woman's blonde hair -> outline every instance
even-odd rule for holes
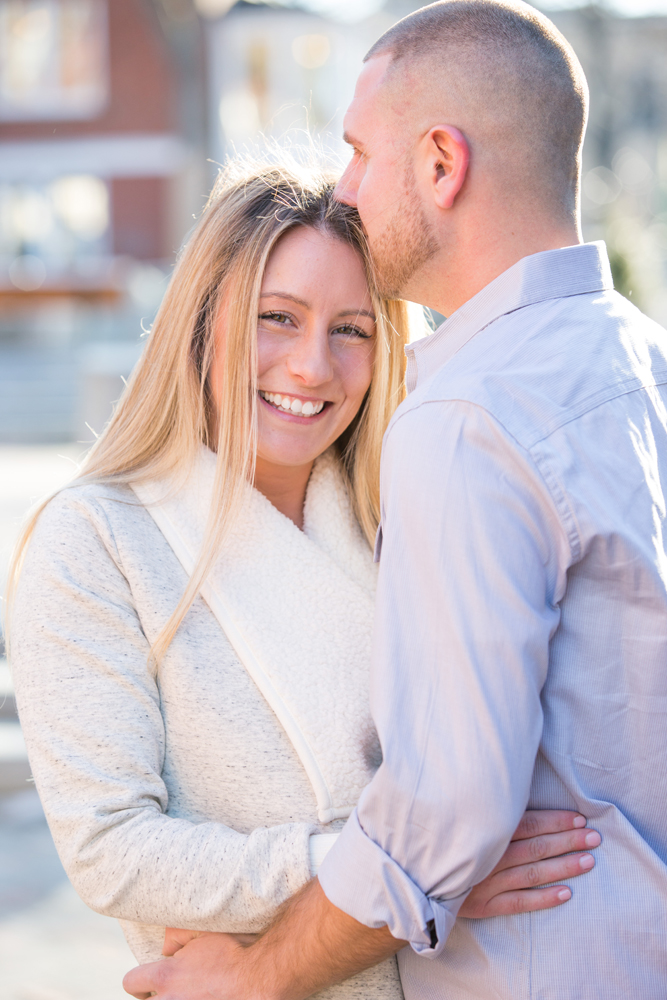
[[[364,263],[377,322],[373,378],[359,413],[336,444],[358,522],[370,544],[379,520],[379,466],[382,435],[403,394],[404,346],[408,339],[408,310],[405,302],[383,300],[377,295],[367,246],[356,211],[333,199],[335,178],[321,170],[287,161],[280,162],[230,161],[221,172],[199,222],[183,248],[145,348],[107,426],[86,457],[78,476],[69,486],[99,483],[120,485],[148,479],[168,479],[176,490],[184,480],[202,442],[218,453],[215,496],[198,564],[178,605],[152,650],[158,658],[167,648],[210,569],[239,508],[247,482],[253,480],[256,443],[257,370],[256,337],[260,290],[267,261],[279,238],[294,227],[312,227],[355,248]],[[213,420],[208,375],[214,351],[216,323],[223,300],[226,307],[226,350],[217,420]],[[9,602],[17,584],[23,557],[37,520],[50,497],[32,511],[19,542],[10,571]],[[217,428],[216,440],[211,440],[212,426]]]

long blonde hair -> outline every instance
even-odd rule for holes
[[[197,226],[183,248],[145,348],[107,426],[92,447],[71,486],[98,483],[119,485],[147,479],[167,479],[175,490],[184,480],[202,442],[218,453],[214,499],[198,564],[177,606],[152,650],[157,659],[166,650],[215,560],[254,473],[256,442],[256,335],[262,279],[269,255],[282,235],[297,226],[314,227],[353,246],[364,263],[378,325],[372,382],[358,414],[336,445],[358,522],[370,544],[379,520],[379,466],[382,435],[403,394],[404,346],[409,336],[407,303],[380,299],[375,288],[370,260],[357,212],[333,199],[335,178],[325,172],[293,163],[262,163],[232,160],[221,172]],[[216,322],[223,300],[227,306],[226,353],[216,440],[211,440],[212,406],[208,377],[214,350]],[[16,588],[25,552],[39,515],[51,496],[31,512],[14,555],[9,578],[8,607]]]

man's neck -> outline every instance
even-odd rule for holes
[[[508,225],[501,229],[478,232],[471,238],[453,240],[456,250],[447,251],[435,258],[420,277],[418,288],[410,289],[407,297],[435,309],[443,315],[449,316],[499,276],[523,258],[541,252],[580,244],[583,240],[575,222],[570,225],[525,227],[523,231]]]

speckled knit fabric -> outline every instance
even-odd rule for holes
[[[139,962],[159,957],[165,925],[225,931],[256,931],[266,924],[278,905],[309,879],[309,834],[339,829],[342,819],[321,827],[314,793],[300,759],[277,718],[237,658],[205,601],[197,599],[156,673],[148,667],[148,650],[176,605],[186,583],[186,574],[154,521],[130,489],[94,486],[65,490],[51,502],[41,516],[27,554],[14,611],[13,671],[20,714],[35,779],[63,865],[82,898],[97,911],[119,919]],[[276,527],[275,550],[265,552],[266,565],[277,559],[297,561],[303,544],[318,552],[304,551],[304,588],[323,588],[327,601],[354,601],[361,589],[372,590],[374,571],[334,463],[328,455],[315,467],[307,495],[304,534],[259,496],[259,508]],[[320,994],[332,998],[401,998],[401,991],[394,959]],[[373,769],[367,732],[353,746],[346,741],[339,752],[360,756],[348,770]],[[328,714],[332,746],[336,740],[336,710]],[[300,635],[292,635],[296,658]],[[322,699],[326,700],[326,677],[322,678]]]

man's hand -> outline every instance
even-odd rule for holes
[[[126,975],[122,986],[133,996],[142,999],[155,994],[161,1000],[302,1000],[325,987],[344,980],[392,955],[406,944],[393,938],[387,928],[371,929],[353,919],[328,901],[316,878],[284,905],[273,924],[249,946],[233,935],[206,933],[192,938],[192,932],[173,932],[166,945],[174,956],[134,969]]]
[[[130,971],[123,980],[123,988],[134,997],[143,999],[155,994],[162,1000],[251,1000],[268,1000],[268,996],[258,991],[250,975],[251,969],[247,963],[245,953],[248,949],[229,934],[185,932],[190,936],[189,942],[179,948],[174,957],[138,967]]]

